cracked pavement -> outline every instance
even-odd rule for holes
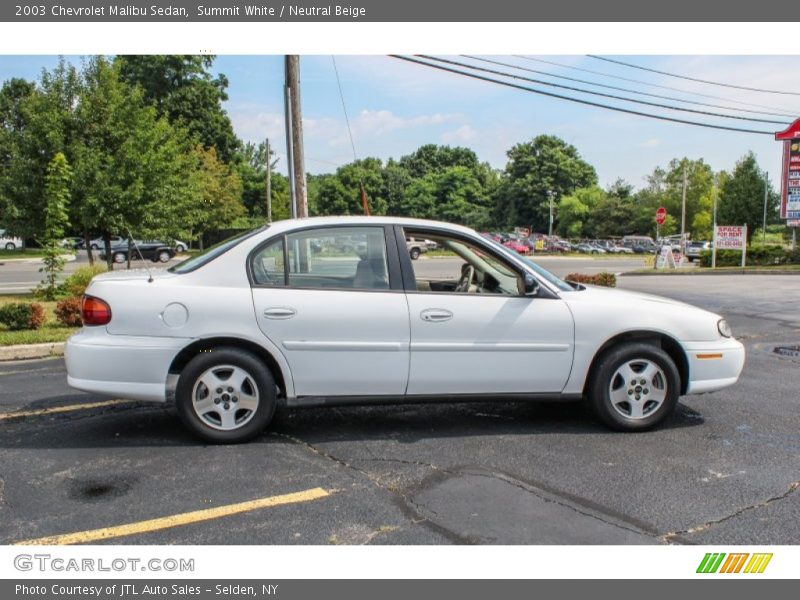
[[[659,430],[640,434],[615,434],[598,425],[580,404],[483,403],[279,410],[270,429],[253,443],[239,446],[206,446],[187,435],[170,407],[127,402],[84,410],[0,420],[0,541],[7,542],[109,526],[322,486],[331,496],[311,502],[286,505],[123,538],[104,543],[171,544],[790,544],[800,543],[800,360],[774,355],[774,345],[800,343],[800,314],[790,312],[794,299],[800,297],[800,277],[764,275],[726,276],[622,277],[620,287],[671,296],[724,314],[749,350],[742,381],[725,392],[683,398],[674,417]],[[109,400],[68,389],[61,359],[0,364],[0,413]]]

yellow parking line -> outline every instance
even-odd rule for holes
[[[117,526],[67,534],[46,537],[18,542],[13,545],[62,545],[86,543],[155,531],[215,519],[258,509],[311,501],[330,496],[329,492],[321,488],[314,488],[303,491],[269,497],[207,509],[184,513]]]
[[[53,407],[26,411],[20,411],[5,413],[0,413],[0,421],[27,417],[38,416],[96,408],[115,405],[130,402],[129,400],[116,399],[116,400],[101,401],[97,402]]]

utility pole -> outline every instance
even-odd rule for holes
[[[763,209],[762,232],[762,244],[766,244],[766,227],[767,205],[768,201],[769,179],[769,173],[765,171],[765,177],[764,198]]]
[[[549,230],[548,237],[552,237],[553,233],[554,213],[554,206],[553,202],[555,194],[555,191],[551,190],[548,190],[549,204]]]
[[[266,175],[266,195],[267,223],[272,223],[272,209],[271,186],[271,171],[272,169],[270,157],[270,143],[269,138],[266,138],[265,151]]]
[[[683,173],[682,205],[681,214],[681,256],[685,258],[686,252],[686,204],[688,181],[688,173],[685,165],[684,164]],[[683,261],[682,257],[681,261]]]
[[[285,92],[287,135],[287,154],[290,158],[289,177],[292,184],[290,188],[292,192],[293,217],[304,218],[308,216],[308,207],[304,160],[302,118],[299,70],[299,55],[285,55]]]

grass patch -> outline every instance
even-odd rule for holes
[[[40,258],[44,256],[42,248],[33,248],[22,250],[23,249],[7,250],[3,248],[0,248],[0,259],[25,259]],[[68,255],[73,253],[64,250],[61,255]]]
[[[64,341],[79,329],[77,328],[66,327],[57,322],[54,312],[57,302],[38,301],[31,295],[2,295],[0,299],[0,306],[15,302],[39,302],[45,308],[46,320],[42,328],[37,330],[27,330],[11,331],[4,325],[0,324],[0,346],[57,342]]]

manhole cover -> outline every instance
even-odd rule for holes
[[[784,357],[795,358],[800,358],[800,346],[778,346],[773,349],[774,353]]]

